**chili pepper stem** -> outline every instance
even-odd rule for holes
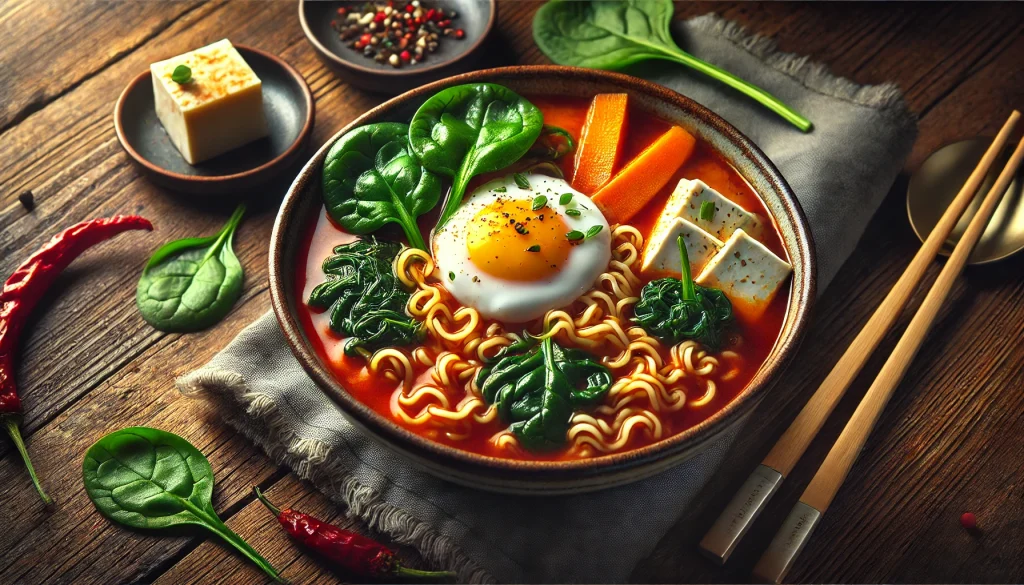
[[[275,516],[280,516],[281,510],[270,502],[264,495],[258,486],[253,486],[253,490],[256,496]]]
[[[18,425],[20,417],[9,415],[0,415],[0,416],[10,436],[22,458],[32,481],[39,495],[44,503],[48,506],[53,506],[53,501],[44,491],[40,483],[29,456]]]

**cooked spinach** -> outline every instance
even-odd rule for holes
[[[330,309],[329,323],[332,330],[346,338],[343,348],[346,355],[356,355],[361,347],[371,351],[385,347],[405,346],[415,343],[422,338],[422,324],[406,314],[406,306],[411,295],[394,274],[394,261],[402,246],[396,242],[377,240],[373,236],[337,246],[323,264],[326,281],[313,289],[307,303],[313,309]]]
[[[113,432],[100,439],[87,450],[83,463],[83,477],[87,494],[101,514],[113,521],[132,528],[155,529],[187,525],[199,525],[218,535],[257,565],[276,581],[284,581],[273,567],[247,543],[220,520],[213,508],[211,500],[214,480],[211,466],[202,453],[182,437],[165,431],[143,427],[132,427]]]
[[[232,248],[233,237],[245,209],[244,205],[239,205],[225,226],[215,236],[183,239],[167,243],[155,252],[145,267],[137,287],[136,300],[139,311],[147,322],[157,329],[167,332],[191,332],[209,327],[221,320],[230,310],[242,293],[244,271]]]
[[[564,129],[560,127],[544,124],[540,135],[528,152],[528,156],[544,159],[557,160],[574,151],[576,147],[576,143],[572,136]]]
[[[677,46],[669,31],[674,9],[672,0],[645,0],[583,1],[551,0],[537,11],[533,21],[533,34],[538,47],[557,64],[617,70],[644,60],[657,59],[673,61],[694,69],[735,89],[759,102],[804,132],[812,128],[811,122],[768,92],[684,51]]]
[[[682,274],[680,279],[665,278],[652,281],[643,287],[639,300],[634,308],[634,321],[663,342],[673,345],[685,340],[693,340],[703,344],[712,351],[716,351],[721,347],[723,334],[733,323],[733,312],[731,303],[724,293],[717,289],[701,287],[692,281],[688,257],[683,238],[679,236],[677,240],[681,256]]]
[[[344,230],[357,235],[366,235],[391,222],[399,223],[412,247],[428,249],[415,219],[432,209],[439,201],[441,190],[440,177],[420,165],[408,146],[409,127],[405,124],[388,122],[361,126],[345,134],[329,150],[325,159],[323,174],[323,196],[328,212]]]
[[[482,368],[477,377],[477,383],[486,401],[496,405],[499,418],[506,423],[525,448],[533,450],[546,450],[556,448],[564,444],[572,416],[577,409],[599,402],[611,387],[613,379],[609,369],[579,349],[564,349],[548,336],[540,341],[527,337],[521,341],[507,347],[496,357],[493,364]]]
[[[479,174],[504,169],[521,158],[535,142],[543,127],[543,114],[533,104],[507,88],[496,84],[479,83],[449,87],[431,97],[415,113],[409,127],[409,141],[413,150],[425,168],[438,174],[452,178],[453,183],[437,224],[442,227],[459,207],[470,179]]]

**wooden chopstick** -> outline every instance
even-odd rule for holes
[[[972,200],[1009,138],[1022,114],[1014,110],[970,176],[942,216],[902,275],[808,402],[765,458],[745,482],[700,542],[701,549],[717,562],[724,563],[809,445],[881,340],[890,329],[959,219]]]
[[[776,583],[780,583],[844,481],[882,412],[922,344],[942,305],[948,296],[1007,188],[1012,181],[1024,157],[1024,139],[1022,139],[973,218],[904,333],[793,510],[754,569],[755,576]]]

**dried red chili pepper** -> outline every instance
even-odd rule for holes
[[[388,578],[395,577],[424,577],[431,578],[454,577],[455,573],[447,571],[425,571],[413,569],[402,566],[391,549],[382,544],[353,532],[340,528],[317,519],[309,515],[289,509],[282,510],[270,503],[257,486],[254,491],[258,499],[274,514],[291,537],[302,543],[313,551],[333,561],[343,568],[362,577]]]
[[[0,421],[7,430],[21,455],[35,487],[45,503],[49,504],[53,502],[43,491],[29,457],[18,427],[22,413],[21,403],[14,380],[16,351],[21,329],[32,309],[62,270],[86,249],[124,231],[141,229],[152,230],[152,224],[140,216],[116,216],[82,222],[57,234],[19,267],[6,281],[0,295]]]

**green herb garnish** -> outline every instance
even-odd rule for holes
[[[379,240],[371,236],[361,238],[354,242],[337,246],[323,264],[326,281],[314,288],[307,302],[312,309],[329,310],[330,317],[329,324],[333,331],[347,338],[343,347],[345,354],[351,356],[358,355],[360,347],[372,351],[385,347],[407,346],[418,342],[422,336],[422,323],[406,315],[406,306],[411,295],[394,274],[393,262],[402,249],[398,242]]]
[[[572,217],[580,217],[582,214],[582,212],[576,209],[568,209],[564,211],[568,215]]]
[[[507,347],[498,354],[492,364],[481,369],[476,381],[485,400],[496,405],[499,418],[506,423],[525,448],[532,450],[547,450],[557,448],[564,444],[572,415],[576,410],[599,402],[610,389],[613,379],[609,370],[584,351],[576,349],[564,349],[547,336],[538,343],[536,339],[528,338]]]
[[[526,190],[532,190],[532,187],[527,177],[523,174],[518,172],[513,174],[514,181],[519,188]]]
[[[595,236],[601,232],[604,226],[599,225],[595,225],[588,229],[585,235],[585,239],[589,239]]]
[[[209,461],[198,449],[181,437],[165,431],[144,427],[131,427],[110,433],[99,440],[88,449],[83,460],[83,478],[87,494],[101,514],[115,522],[136,529],[155,529],[199,525],[217,535],[258,566],[275,581],[284,582],[276,570],[247,543],[220,520],[212,505],[214,477]]]
[[[570,241],[576,241],[581,240],[586,236],[583,232],[576,230],[572,230],[566,234],[566,238]]]
[[[540,252],[541,248],[540,245],[535,244],[527,248],[527,251],[537,253],[535,252]]]
[[[455,273],[453,272],[449,272],[448,276],[449,276],[450,281],[454,281],[456,277]]]
[[[677,238],[681,259],[682,274],[680,279],[665,278],[652,281],[643,287],[639,302],[635,305],[633,321],[639,324],[648,332],[667,344],[674,345],[685,340],[696,340],[712,351],[717,351],[721,346],[723,334],[733,323],[733,312],[731,303],[724,293],[717,289],[701,287],[692,281],[688,256],[683,237]]]
[[[699,212],[699,219],[703,221],[711,221],[715,215],[716,209],[714,203],[710,201],[703,201],[700,207]]]
[[[568,192],[562,194],[559,199],[559,204],[564,206],[569,204],[573,198],[573,194]]]
[[[137,286],[136,304],[144,319],[156,329],[166,332],[193,332],[212,326],[225,317],[242,293],[244,271],[232,248],[234,234],[246,208],[240,204],[224,227],[213,236],[172,241],[158,248],[146,265]]]
[[[532,204],[532,210],[537,211],[541,209],[546,205],[548,200],[546,196],[541,195],[534,198]]]
[[[554,63],[600,69],[620,69],[638,62],[653,59],[673,61],[694,69],[735,89],[759,102],[804,132],[812,128],[811,122],[768,92],[680,49],[673,40],[669,29],[674,13],[673,3],[668,0],[579,1],[554,0],[542,6],[534,16],[533,31],[536,44]]]
[[[502,186],[493,189],[494,192],[501,193],[506,193],[507,191],[506,187]]]
[[[172,81],[179,84],[184,84],[189,83],[192,79],[192,70],[186,65],[182,64],[177,66],[172,72],[171,77]]]

